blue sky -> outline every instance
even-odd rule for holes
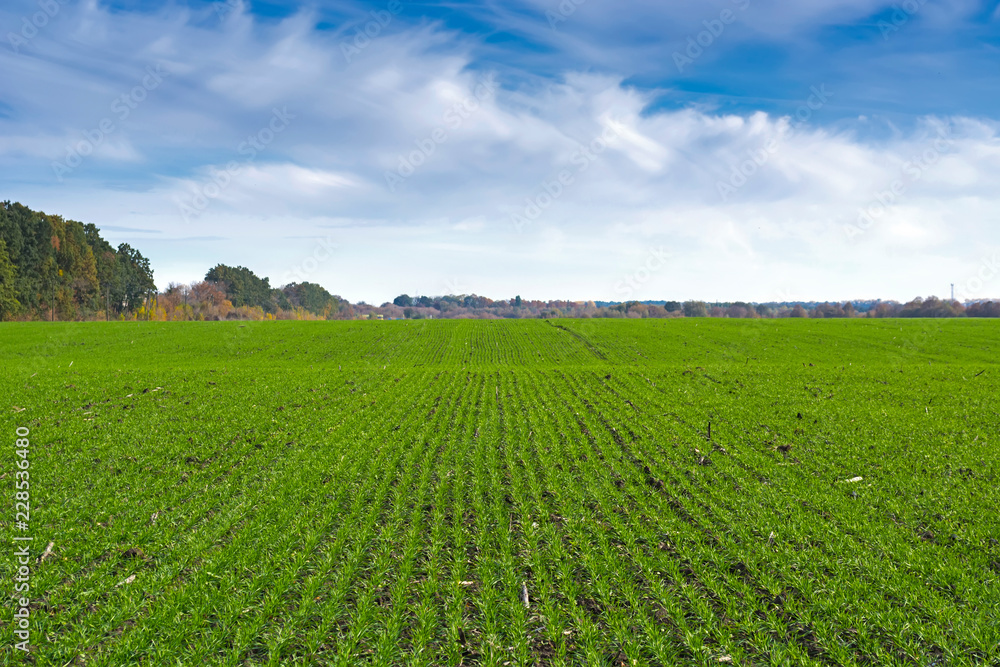
[[[278,284],[309,279],[353,300],[381,303],[399,294],[481,293],[497,298],[777,300],[915,297],[946,293],[951,282],[965,299],[1000,295],[998,212],[1000,63],[1000,10],[996,1],[724,0],[691,3],[522,0],[503,2],[195,2],[177,3],[13,0],[0,8],[0,197],[100,226],[113,242],[129,242],[151,257],[158,285],[197,280],[216,262],[245,265]]]

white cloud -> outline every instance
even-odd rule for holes
[[[656,93],[629,88],[620,77],[573,70],[554,80],[528,76],[499,78],[503,85],[487,96],[476,93],[489,73],[476,66],[465,39],[431,26],[385,31],[348,64],[340,49],[341,36],[317,32],[310,14],[264,24],[237,10],[213,28],[210,17],[180,11],[124,17],[92,4],[80,7],[74,21],[54,22],[38,51],[70,32],[93,61],[81,65],[64,44],[61,58],[0,54],[17,114],[0,120],[0,169],[9,174],[33,164],[40,175],[33,181],[18,180],[5,195],[37,208],[106,225],[161,229],[164,242],[134,241],[151,252],[159,275],[179,281],[192,264],[190,255],[247,265],[278,280],[304,251],[279,239],[337,234],[344,255],[318,268],[315,279],[349,298],[379,301],[421,285],[429,292],[456,278],[499,297],[519,292],[528,297],[615,298],[613,284],[654,246],[673,247],[677,257],[638,298],[768,298],[795,276],[819,298],[916,295],[893,291],[910,284],[915,294],[949,282],[943,257],[972,257],[978,244],[1000,242],[996,225],[1000,147],[995,121],[937,117],[887,140],[861,139],[863,121],[829,130],[760,112],[737,114],[690,108],[655,111]],[[133,86],[153,62],[163,62],[172,75],[120,124],[98,158],[55,188],[47,164],[61,157],[68,141],[107,115],[110,101]],[[197,216],[198,235],[232,238],[222,257],[219,243],[168,246],[168,238],[193,236],[175,203],[201,191],[232,160],[242,167]],[[785,4],[784,29],[825,16],[866,13],[884,2]],[[896,180],[906,185],[885,214],[853,238],[844,230]],[[247,163],[244,142],[266,130],[275,107],[295,116]],[[937,130],[944,128],[952,143],[913,178],[906,162],[933,149]],[[386,186],[385,175],[417,153],[423,157],[393,193]],[[509,216],[548,195],[539,217],[518,232]],[[120,174],[102,170],[112,161],[136,164],[124,193]],[[597,23],[608,9],[583,5],[577,18]],[[618,135],[603,151],[595,141],[610,123]],[[637,3],[632,19],[661,11],[651,4]],[[572,181],[553,190],[564,170]],[[723,199],[719,183],[733,187]]]

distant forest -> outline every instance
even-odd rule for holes
[[[260,277],[246,267],[218,265],[207,271],[204,280],[188,285],[171,284],[158,291],[149,260],[125,242],[116,248],[102,238],[95,224],[86,224],[45,214],[8,201],[0,204],[0,320],[156,320],[395,319],[520,318],[646,318],[713,317],[723,318],[1000,317],[1000,301],[959,302],[931,297],[903,304],[891,301],[733,303],[710,303],[699,301],[630,301],[623,303],[584,301],[540,301],[515,298],[497,301],[477,295],[418,296],[402,295],[379,306],[350,302],[317,284],[305,282],[272,287],[267,277]]]
[[[140,306],[155,295],[153,273],[148,260],[138,251],[124,243],[115,248],[102,238],[97,227],[34,211],[24,206],[7,201],[0,204],[0,319],[44,319],[67,320],[131,317]]]

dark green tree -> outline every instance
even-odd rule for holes
[[[280,307],[285,308],[302,308],[316,315],[328,317],[336,313],[339,308],[339,300],[320,285],[314,283],[304,282],[302,283],[294,283],[284,286],[279,292],[289,305]]]
[[[0,203],[0,240],[5,241],[9,260],[16,268],[14,281],[16,298],[20,304],[21,312],[33,317],[54,318],[86,317],[108,306],[113,312],[125,312],[133,309],[153,287],[152,274],[148,260],[137,251],[126,245],[123,257],[101,236],[97,227],[32,210],[20,204],[7,201]]]
[[[688,301],[683,304],[684,317],[708,317],[708,311],[707,304],[701,301]]]
[[[268,277],[261,278],[255,275],[250,269],[240,266],[235,267],[219,264],[207,272],[205,280],[215,283],[223,288],[229,301],[236,307],[248,306],[253,307],[261,307],[265,312],[274,313],[277,309],[277,305],[274,300]]]
[[[91,248],[95,259],[97,279],[99,286],[99,292],[97,300],[101,309],[111,306],[111,296],[120,292],[121,288],[118,284],[118,260],[113,246],[100,236],[98,228],[93,224],[85,224],[83,228],[87,243]]]
[[[114,290],[111,294],[112,307],[119,312],[132,312],[140,305],[144,297],[157,289],[153,280],[153,273],[148,260],[128,244],[122,242],[117,249],[114,285]]]
[[[289,297],[289,293],[285,291],[285,288],[273,288],[271,294],[271,300],[277,308],[284,310],[293,310],[296,306]]]
[[[20,304],[16,297],[16,267],[11,261],[7,252],[5,240],[0,239],[0,320],[5,320],[19,312]]]

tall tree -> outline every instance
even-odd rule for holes
[[[217,283],[222,286],[228,299],[235,307],[254,306],[261,307],[265,312],[274,313],[277,309],[269,282],[269,277],[260,278],[249,269],[242,266],[232,267],[220,264],[207,271],[205,281]]]
[[[130,312],[135,310],[146,296],[156,289],[149,261],[127,243],[121,243],[116,251],[115,288],[111,295],[112,305],[120,312]]]
[[[279,304],[283,308],[301,308],[313,314],[328,317],[336,313],[339,308],[339,300],[324,288],[316,283],[303,282],[298,284],[294,283],[284,286],[279,292],[288,304],[287,306]]]
[[[16,268],[8,256],[5,240],[0,239],[0,320],[5,320],[18,312],[20,304],[16,297]]]
[[[153,288],[152,271],[146,258],[126,244],[121,255],[101,236],[97,227],[32,210],[20,204],[6,201],[0,204],[0,240],[5,241],[9,260],[16,268],[14,281],[16,298],[20,303],[21,311],[30,317],[59,318],[87,317],[104,308],[109,303],[116,312],[129,312],[139,303],[143,295]]]
[[[708,317],[709,315],[707,304],[701,301],[688,301],[683,303],[682,308],[685,317]]]

